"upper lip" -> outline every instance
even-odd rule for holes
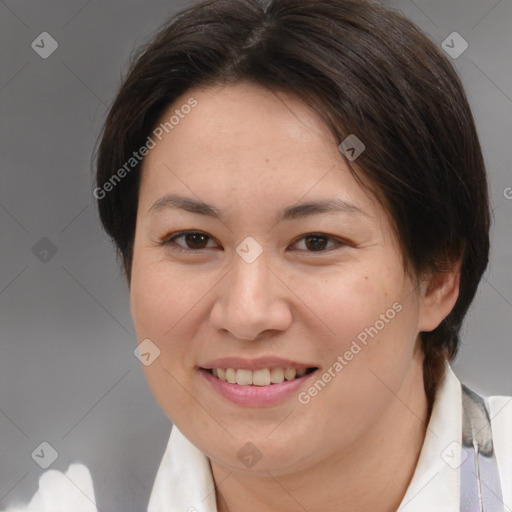
[[[227,368],[239,369],[256,370],[270,368],[292,368],[297,369],[318,367],[317,365],[299,362],[277,357],[264,357],[253,359],[249,359],[238,357],[225,357],[207,361],[199,366],[204,369]]]

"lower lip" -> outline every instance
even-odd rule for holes
[[[213,388],[217,392],[222,396],[235,404],[249,407],[271,405],[276,404],[297,393],[298,389],[311,377],[317,373],[317,370],[303,376],[290,381],[284,381],[278,384],[273,384],[265,386],[245,385],[232,384],[221,380],[211,374],[208,370],[200,369],[199,372]]]

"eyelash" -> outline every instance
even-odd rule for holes
[[[205,235],[209,240],[213,239],[205,233],[198,231],[182,231],[166,237],[157,243],[158,246],[172,249],[173,251],[177,251],[183,253],[197,253],[209,248],[195,249],[185,248],[175,243],[175,240],[179,238],[184,237],[189,234]],[[310,237],[314,237],[323,238],[336,243],[338,247],[349,245],[346,241],[321,233],[308,233],[295,240],[294,244],[303,239]],[[310,251],[304,250],[304,252],[313,254],[318,253],[322,254],[327,252],[332,248],[315,251]]]

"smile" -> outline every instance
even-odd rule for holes
[[[243,386],[266,386],[279,384],[285,381],[291,381],[299,378],[316,370],[318,368],[303,368],[299,369],[291,368],[264,368],[253,371],[248,369],[220,368],[214,368],[209,370],[210,374],[222,381]]]
[[[311,378],[316,374],[318,367],[302,368],[298,369],[286,367],[268,368],[260,368],[253,370],[241,368],[226,368],[216,367],[214,368],[199,368],[199,374],[204,380],[207,387],[222,399],[242,407],[263,407],[277,405],[296,396]]]

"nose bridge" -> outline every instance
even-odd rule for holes
[[[245,258],[243,252],[234,256],[232,270],[225,280],[212,313],[212,321],[216,327],[230,331],[235,336],[240,338],[251,339],[258,337],[261,332],[267,330],[279,330],[284,329],[288,326],[291,319],[291,314],[283,294],[284,290],[280,286],[276,286],[276,277],[270,269],[267,254],[261,253],[255,259]],[[244,247],[242,243],[237,251]]]
[[[273,287],[270,278],[271,273],[268,267],[268,260],[267,256],[262,254],[253,261],[247,260],[242,256],[238,255],[234,258],[233,267],[227,290],[227,299],[231,302],[230,306],[245,314],[249,313],[253,316],[264,314],[267,307],[267,303],[272,300],[271,296]]]

